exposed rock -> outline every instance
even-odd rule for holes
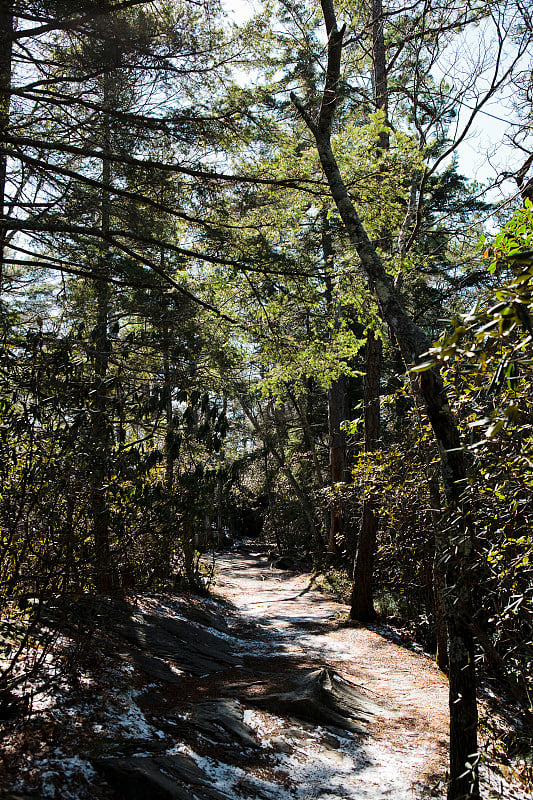
[[[176,619],[143,612],[138,612],[128,619],[122,619],[116,626],[115,630],[124,639],[142,650],[144,654],[171,661],[180,668],[194,675],[201,675],[218,671],[237,664],[237,660],[231,653],[229,644],[226,640],[196,626],[187,620]],[[157,666],[148,662],[146,670],[150,675]],[[136,654],[135,659],[143,669],[144,669]],[[160,681],[167,678],[154,676]]]
[[[179,674],[173,672],[169,665],[163,661],[145,653],[134,650],[123,654],[132,659],[135,664],[139,668],[154,680],[168,684],[178,684],[181,680]]]
[[[272,566],[278,569],[283,570],[295,570],[295,564],[294,560],[288,556],[282,556],[273,562]]]
[[[226,620],[221,615],[200,607],[189,606],[186,610],[186,614],[188,619],[207,628],[211,628],[223,633],[229,633],[229,626]]]
[[[121,739],[114,741],[105,738],[101,745],[99,754],[92,757],[121,757],[132,756],[136,754],[150,755],[150,756],[163,754],[168,748],[168,744],[164,740],[158,739],[135,738],[131,739]],[[94,742],[98,747],[98,738]]]
[[[247,778],[242,778],[238,785],[239,793],[245,793],[244,796],[248,798],[253,798],[253,800],[272,800],[273,794],[266,789],[264,789],[259,786],[253,781]]]
[[[174,735],[179,734],[187,740],[193,739],[198,732],[202,734],[212,741],[237,748],[240,752],[243,748],[255,748],[260,747],[252,729],[243,722],[243,708],[239,702],[225,698],[220,698],[200,703],[190,707],[191,717],[185,718],[180,714],[168,714],[163,727]]]
[[[234,800],[234,798],[214,788],[209,778],[199,766],[190,758],[184,755],[178,754],[169,756],[95,759],[92,766],[102,773],[113,787],[119,797],[129,800],[190,800],[193,796],[200,800]]]
[[[243,723],[243,708],[237,701],[228,699],[216,699],[196,706],[194,712],[194,721],[199,728],[217,741],[226,741],[231,742],[236,740],[244,747],[256,748],[259,746],[252,729]]]
[[[316,670],[307,670],[301,675],[291,676],[291,682],[294,688],[284,692],[248,697],[250,703],[269,712],[307,721],[335,730],[348,731],[362,734],[368,732],[363,722],[369,722],[374,714],[379,711],[379,707],[330,669],[324,668]]]
[[[291,752],[293,748],[289,742],[281,736],[272,737],[269,742],[270,747],[276,752],[283,753],[287,754]]]
[[[136,664],[153,679],[167,683],[176,683],[179,678],[164,661],[171,662],[181,669],[194,675],[202,675],[222,670],[238,662],[231,652],[231,645],[226,638],[228,627],[222,615],[208,609],[183,604],[184,619],[139,610],[121,599],[102,596],[94,597],[84,595],[66,609],[51,607],[44,609],[42,616],[47,623],[59,629],[73,626],[79,631],[93,629],[93,641],[101,645],[111,637],[118,637],[122,640],[119,649],[123,656],[131,657]],[[217,631],[224,635],[218,637]]]
[[[282,555],[282,556],[275,558],[272,563],[273,568],[286,571],[304,571],[309,568],[309,563],[300,559],[292,557],[288,555]]]

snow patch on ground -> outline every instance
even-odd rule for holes
[[[255,791],[275,800],[286,800],[289,796],[295,800],[309,800],[316,798],[331,800],[382,800],[389,797],[395,800],[412,800],[421,793],[422,786],[413,784],[412,776],[424,762],[424,755],[393,749],[385,743],[368,742],[362,743],[357,739],[341,737],[337,740],[338,748],[332,748],[324,743],[324,737],[330,736],[327,731],[319,727],[306,733],[304,737],[291,735],[290,730],[283,732],[283,721],[273,716],[247,709],[242,720],[257,732],[264,748],[279,741],[285,741],[289,752],[274,752],[267,765],[243,769],[196,753],[189,745],[177,744],[170,752],[189,756],[206,773],[216,788],[232,797],[238,796],[244,791]]]
[[[263,747],[267,747],[274,730],[279,730],[281,721],[277,718],[264,712],[260,712],[250,709],[246,709],[243,714],[243,723],[254,731],[257,738]]]
[[[46,758],[34,761],[32,765],[23,768],[18,784],[14,787],[16,791],[24,790],[27,777],[24,773],[30,773],[38,775],[38,789],[42,797],[52,800],[77,800],[82,796],[90,796],[91,786],[97,776],[95,771],[88,761],[77,756],[71,757],[64,757],[59,749],[54,752],[54,757]]]
[[[116,702],[118,707],[114,713],[110,714],[107,730],[113,729],[121,731],[131,738],[151,739],[156,735],[154,726],[150,725],[145,716],[136,703],[136,699],[140,693],[138,690],[130,688],[120,692],[116,697]]]

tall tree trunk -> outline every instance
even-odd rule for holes
[[[458,428],[450,410],[442,378],[434,367],[420,373],[420,391],[440,454],[442,477],[448,508],[449,541],[446,601],[449,635],[450,719],[450,780],[448,790],[448,800],[480,797],[477,769],[477,709],[473,638],[468,621],[471,610],[471,596],[467,573],[471,546],[461,510],[461,495],[465,480],[465,468]],[[316,121],[293,92],[291,98],[314,137],[323,170],[344,226],[369,281],[374,285],[382,318],[392,329],[407,364],[417,363],[432,343],[405,311],[393,283],[363,226],[342,178],[331,145],[331,131],[337,103],[337,88],[340,78],[342,49],[345,27],[338,29],[332,0],[321,0],[328,39],[328,59],[325,84],[320,111]]]
[[[96,559],[96,585],[102,591],[108,591],[112,584],[109,526],[110,517],[106,491],[111,441],[111,434],[108,416],[108,403],[107,380],[109,360],[109,338],[110,288],[109,283],[105,279],[96,281],[97,314],[95,344],[95,419],[93,427],[93,433],[95,444],[95,461],[92,479],[92,497],[93,529]],[[109,246],[106,241],[110,228],[111,206],[109,189],[111,178],[110,160],[103,158],[102,166],[101,221],[102,242],[100,250],[99,272],[105,276],[109,271]],[[110,152],[111,148],[109,126],[107,115],[111,93],[110,76],[106,75],[104,79],[102,111],[103,115],[102,130],[102,143],[104,152]]]
[[[364,497],[362,516],[354,565],[350,618],[362,622],[367,622],[375,617],[372,588],[375,550],[378,531],[379,517],[375,499],[372,495]],[[382,352],[381,340],[376,337],[369,328],[365,351],[364,404],[364,419],[365,453],[370,454],[379,447],[380,433],[380,387]],[[373,64],[372,68],[374,101],[377,108],[384,112],[384,124],[388,127],[388,91],[383,23],[383,12],[381,0],[371,0],[372,24],[372,44]],[[390,145],[388,128],[380,132],[378,154],[388,150]],[[380,243],[383,248],[389,246],[390,234],[388,230],[382,229]]]
[[[363,502],[363,511],[354,566],[353,585],[351,603],[350,618],[362,622],[368,622],[376,616],[373,602],[372,583],[374,564],[374,557],[378,528],[379,517],[374,496],[366,496]],[[369,329],[366,344],[366,370],[364,380],[364,404],[365,450],[367,454],[374,452],[379,447],[380,433],[380,387],[382,343]]]
[[[345,481],[346,459],[346,434],[341,428],[342,423],[346,418],[346,377],[342,374],[332,381],[327,393],[328,413],[328,427],[329,465],[330,481],[332,486]],[[326,291],[326,301],[329,313],[333,319],[335,331],[339,329],[342,313],[342,307],[334,298],[333,274],[334,270],[334,248],[326,209],[323,207],[321,215],[321,235]],[[339,550],[338,542],[344,536],[344,516],[341,509],[337,508],[334,501],[330,510],[330,525],[327,551],[331,554],[336,554]]]
[[[3,218],[7,214],[6,201],[7,158],[4,148],[9,125],[12,60],[12,38],[14,27],[14,13],[12,0],[0,0],[0,148],[0,196],[1,214]],[[0,227],[0,293],[2,293],[4,272],[5,248],[7,231],[4,227]]]

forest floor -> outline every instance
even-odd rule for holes
[[[429,657],[392,642],[385,627],[347,627],[347,606],[313,589],[311,576],[275,569],[264,548],[246,542],[230,552],[214,555],[215,596],[208,598],[161,594],[141,595],[128,600],[77,598],[68,614],[51,612],[49,627],[60,630],[36,680],[25,688],[28,707],[25,715],[1,722],[0,798],[10,799],[105,800],[116,797],[131,800],[312,800],[405,800],[444,796],[447,741],[447,681]],[[525,786],[511,783],[492,765],[483,767],[484,797],[530,798]]]

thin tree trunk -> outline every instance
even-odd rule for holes
[[[350,618],[362,622],[368,622],[376,616],[373,600],[372,583],[376,542],[378,530],[379,517],[375,499],[371,494],[363,500],[363,511],[354,566],[353,585],[351,603]],[[371,453],[378,449],[380,437],[380,386],[382,345],[380,340],[369,329],[366,344],[366,371],[364,379],[364,413],[365,435],[365,453]]]
[[[379,516],[375,497],[371,496],[364,497],[362,517],[354,566],[350,618],[362,622],[368,622],[376,616],[372,589],[375,551],[378,532]],[[364,413],[365,454],[373,453],[379,446],[380,434],[380,387],[382,352],[381,340],[376,337],[369,328],[365,350]],[[384,124],[388,127],[388,90],[383,23],[383,12],[381,0],[371,0],[372,24],[372,68],[374,101],[377,108],[384,112]],[[388,129],[380,131],[378,154],[388,150],[390,145]],[[383,248],[389,245],[390,235],[388,230],[382,229],[380,243]]]
[[[465,479],[465,466],[458,429],[450,409],[441,376],[434,367],[420,373],[420,391],[440,454],[443,484],[449,512],[449,538],[446,604],[449,635],[450,710],[450,776],[448,800],[480,797],[477,770],[477,710],[473,639],[468,624],[468,617],[471,611],[471,593],[466,572],[470,551],[469,540],[460,510],[461,494]],[[337,103],[337,86],[340,79],[342,48],[345,26],[338,28],[332,0],[321,0],[328,38],[328,59],[325,84],[320,111],[316,121],[293,92],[291,99],[314,136],[320,161],[334,200],[350,240],[360,259],[369,281],[374,285],[382,317],[393,331],[407,364],[417,363],[432,344],[403,308],[393,283],[363,226],[344,183],[331,147],[331,131]]]
[[[342,374],[332,381],[327,393],[328,412],[329,458],[330,481],[332,486],[345,481],[346,459],[346,435],[340,424],[346,419],[346,378]],[[326,292],[326,301],[329,313],[333,318],[335,330],[339,329],[342,313],[342,307],[334,298],[333,275],[335,254],[326,209],[324,208],[321,215],[321,234]],[[340,551],[338,543],[344,535],[344,516],[341,509],[337,508],[333,502],[330,511],[330,524],[327,553],[335,555]]]
[[[108,591],[112,585],[109,526],[110,520],[106,491],[111,434],[108,417],[108,396],[106,383],[109,360],[109,338],[110,286],[106,280],[97,280],[96,284],[97,306],[97,314],[95,344],[95,419],[93,430],[95,445],[95,460],[92,491],[93,531],[95,544],[96,584],[101,591]],[[101,228],[103,240],[101,245],[99,271],[105,276],[109,270],[109,246],[105,240],[109,232],[111,211],[109,189],[111,178],[111,162],[107,159],[102,159],[102,183],[104,187],[101,196]],[[104,78],[103,103],[103,150],[110,152],[110,138],[108,122],[106,115],[111,89],[109,75]]]
[[[8,130],[10,114],[11,75],[12,67],[12,37],[14,25],[14,13],[12,0],[0,0],[0,148],[0,201],[2,218],[7,214],[6,201],[7,157],[4,150],[5,140]],[[5,249],[7,230],[1,226],[0,231],[0,294],[3,286]]]

